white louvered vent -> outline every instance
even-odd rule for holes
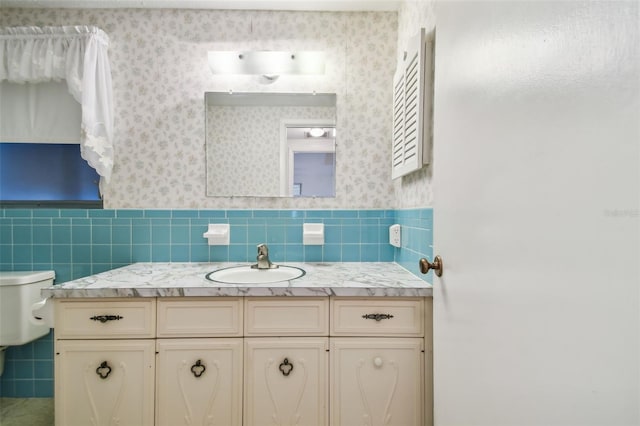
[[[431,131],[432,81],[432,43],[428,43],[425,29],[421,29],[420,33],[410,41],[404,54],[400,59],[394,78],[393,117],[392,150],[392,179],[398,178],[419,169],[429,162]]]

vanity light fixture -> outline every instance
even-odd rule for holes
[[[208,51],[208,58],[209,66],[213,74],[236,74],[261,76],[263,83],[270,83],[274,81],[281,75],[285,74],[308,75],[314,75],[325,74],[325,52],[319,51]]]

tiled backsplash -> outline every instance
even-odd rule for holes
[[[0,270],[55,270],[57,284],[136,262],[251,262],[255,260],[257,244],[265,242],[269,245],[271,259],[276,262],[396,262],[413,273],[429,281],[431,277],[418,274],[418,259],[423,256],[432,257],[432,209],[382,210],[170,210],[0,209]],[[35,342],[7,349],[5,371],[0,378],[0,397],[44,397],[53,395],[53,340],[51,334]],[[209,223],[228,223],[232,226],[230,246],[209,246],[203,235]],[[321,246],[306,246],[302,244],[302,226],[303,222],[321,222],[325,224],[325,244]],[[402,225],[402,248],[395,248],[390,245],[388,227],[395,222]]]
[[[395,250],[394,257],[394,261],[415,275],[419,276],[427,281],[432,283],[432,272],[425,276],[419,272],[419,259],[426,256],[429,260],[433,259],[433,210],[429,208],[427,209],[407,209],[395,211],[394,222],[401,225],[401,248]]]

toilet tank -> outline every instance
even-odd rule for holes
[[[55,275],[55,271],[17,271],[15,272],[0,272],[0,346],[15,346],[27,343],[45,335],[49,333],[49,326],[42,324],[35,324],[31,319],[31,309],[33,304],[41,300],[40,292],[41,288],[52,286]]]

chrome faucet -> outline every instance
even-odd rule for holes
[[[257,246],[257,264],[251,265],[251,269],[274,269],[279,267],[272,263],[269,258],[268,252],[268,248],[266,244],[262,243]]]

